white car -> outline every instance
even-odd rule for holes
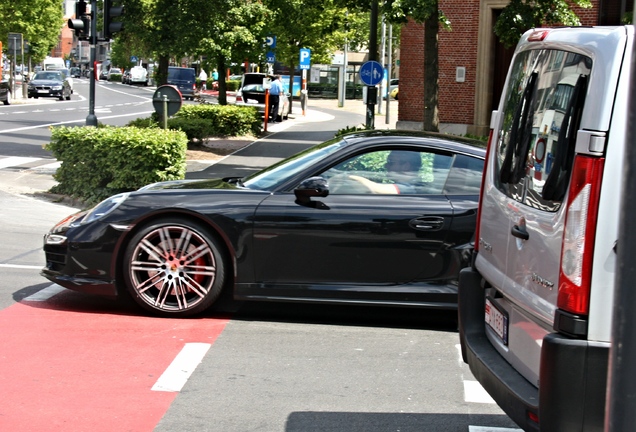
[[[59,69],[65,76],[69,84],[71,89],[71,93],[75,92],[74,91],[74,81],[71,75],[71,73],[69,69],[65,68],[63,69]]]
[[[146,69],[142,66],[135,66],[130,69],[130,74],[128,78],[128,84],[142,84],[147,87],[148,83],[148,73]]]
[[[627,145],[626,132],[630,117],[629,100],[635,41],[633,25],[614,27],[579,27],[530,30],[523,35],[515,51],[498,108],[492,113],[490,140],[481,189],[473,267],[462,270],[459,281],[459,330],[463,357],[477,379],[499,405],[523,430],[530,431],[588,432],[604,430],[607,381],[617,268],[632,266],[632,262],[620,263],[618,254],[621,199],[626,182],[621,176]]]

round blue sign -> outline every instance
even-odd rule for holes
[[[359,72],[361,81],[366,85],[370,86],[374,86],[379,84],[382,80],[384,76],[384,71],[382,65],[376,61],[366,61],[361,67]]]

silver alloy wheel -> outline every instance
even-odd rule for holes
[[[12,101],[12,92],[8,90],[6,100],[4,101],[4,105],[10,105]]]
[[[222,288],[224,274],[222,259],[213,241],[201,230],[187,224],[172,223],[154,225],[142,230],[131,242],[126,257],[126,272],[127,286],[137,303],[156,314],[167,316],[188,316],[205,310],[216,300]]]

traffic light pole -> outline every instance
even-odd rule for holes
[[[370,23],[370,29],[369,52],[368,61],[377,61],[377,32],[378,10],[378,0],[372,0],[371,6]],[[374,86],[368,86],[367,89],[366,129],[374,129],[375,105],[377,101],[377,88]]]
[[[89,113],[86,119],[86,126],[93,126],[97,127],[98,123],[95,113],[95,90],[96,84],[95,73],[97,34],[97,0],[91,0],[91,19],[90,42],[90,61],[89,70],[91,71],[90,76],[89,99]]]

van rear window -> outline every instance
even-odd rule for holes
[[[168,81],[189,81],[193,82],[195,78],[194,70],[189,69],[169,68],[168,71]]]
[[[498,136],[495,181],[497,188],[519,202],[535,208],[547,211],[558,211],[566,191],[573,159],[575,142],[587,89],[587,79],[592,69],[592,61],[589,57],[575,53],[557,50],[532,50],[519,53],[514,59],[506,89],[503,110],[503,124]]]

